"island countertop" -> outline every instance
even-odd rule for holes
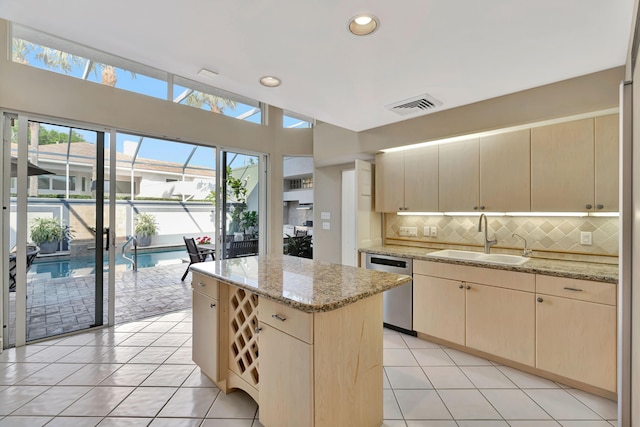
[[[382,292],[410,281],[410,276],[322,262],[309,259],[282,255],[260,255],[254,256],[212,261],[193,264],[189,270],[217,279],[222,282],[248,290],[258,295],[290,306],[305,312],[324,312],[334,310],[375,294]]]

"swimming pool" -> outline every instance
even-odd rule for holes
[[[71,259],[50,261],[42,260],[38,260],[32,264],[31,268],[27,274],[31,277],[38,275],[48,278],[78,277],[95,274],[95,262],[93,257],[76,257]],[[187,251],[183,249],[177,250],[138,253],[138,269],[170,264],[182,263],[182,259],[188,259]],[[116,270],[132,270],[132,265],[128,260],[124,259],[120,252],[116,256]],[[107,260],[105,257],[104,267],[104,271],[108,271],[107,264]],[[127,255],[132,258],[134,254],[128,253]]]

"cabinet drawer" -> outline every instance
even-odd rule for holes
[[[551,295],[585,301],[605,304],[610,305],[616,305],[617,293],[617,288],[616,284],[575,279],[541,275],[536,275],[536,293]]]
[[[260,298],[258,308],[258,320],[292,336],[313,345],[313,314],[301,311],[265,298]]]
[[[530,292],[535,292],[535,274],[494,269],[490,268],[469,266],[417,260],[414,264],[413,272],[417,274],[422,274],[435,277],[439,277],[454,280],[483,284],[504,288]]]
[[[196,291],[204,294],[214,299],[218,299],[218,282],[216,279],[200,274],[201,273],[192,272],[192,288]]]

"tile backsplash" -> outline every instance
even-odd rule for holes
[[[495,248],[522,250],[523,241],[511,235],[515,232],[527,240],[528,247],[534,250],[563,254],[563,253],[612,256],[618,256],[619,217],[501,217],[488,217],[489,238],[497,237],[498,243]],[[483,246],[483,233],[478,232],[478,216],[401,216],[394,214],[385,214],[385,239],[397,239],[420,244],[438,243],[444,244]],[[417,227],[417,237],[400,237],[400,227]],[[580,245],[580,231],[592,232],[592,246]],[[428,237],[423,234],[424,226],[437,227],[437,237]]]

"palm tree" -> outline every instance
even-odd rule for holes
[[[59,69],[67,74],[73,71],[73,67],[77,65],[81,65],[85,62],[84,58],[65,52],[55,49],[47,47],[43,47],[42,51],[38,52],[35,57],[43,62],[47,68],[55,69]]]
[[[236,102],[222,97],[198,91],[194,91],[188,95],[185,100],[186,104],[197,108],[201,108],[204,106],[208,106],[211,112],[222,113],[224,108],[228,107],[232,109],[236,109]]]
[[[34,44],[26,41],[22,39],[13,38],[12,45],[12,61],[23,64],[28,64],[27,56],[34,48]]]

